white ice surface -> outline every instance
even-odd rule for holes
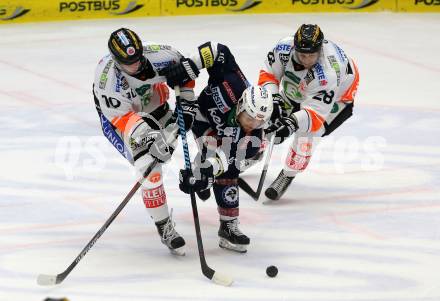
[[[46,296],[67,297],[72,301],[135,300],[186,300],[399,301],[440,300],[440,96],[440,16],[435,14],[382,14],[210,16],[65,22],[43,24],[1,25],[0,30],[0,138],[0,301],[43,300]],[[217,237],[218,219],[214,200],[199,203],[202,231],[208,263],[216,270],[234,277],[233,287],[219,287],[206,280],[200,271],[189,198],[178,190],[176,172],[183,164],[180,147],[165,171],[165,183],[169,204],[173,208],[178,230],[187,240],[187,255],[181,259],[171,256],[161,243],[138,195],[134,198],[87,255],[61,285],[51,288],[36,286],[37,274],[57,274],[65,269],[113,211],[133,185],[136,177],[127,163],[102,136],[91,93],[91,86],[97,61],[107,52],[106,44],[109,33],[119,27],[126,26],[138,32],[143,39],[168,43],[188,54],[207,39],[223,42],[231,48],[246,75],[254,84],[267,51],[281,38],[293,33],[302,22],[318,23],[328,38],[337,42],[357,63],[362,76],[353,118],[323,141],[307,171],[296,178],[284,198],[275,204],[263,205],[241,193],[241,229],[252,238],[248,254],[236,254],[219,249]],[[277,176],[287,150],[287,143],[275,149],[265,186]],[[264,273],[268,265],[278,265],[279,275],[271,280]],[[257,166],[244,176],[255,186],[259,174]]]

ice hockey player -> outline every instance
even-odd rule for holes
[[[198,46],[198,51],[189,58],[182,59],[179,64],[172,65],[164,69],[169,85],[182,84],[198,76],[199,70],[206,68],[209,75],[208,83],[199,96],[197,100],[199,108],[192,130],[200,150],[194,164],[193,171],[180,170],[180,189],[184,192],[196,191],[202,199],[207,199],[210,194],[208,189],[212,186],[217,204],[220,217],[219,238],[219,246],[228,249],[242,253],[246,252],[250,241],[249,237],[242,233],[238,226],[239,222],[239,193],[237,181],[240,171],[260,154],[264,132],[263,127],[270,118],[272,111],[272,97],[265,89],[258,86],[250,86],[238,65],[228,47],[219,43],[209,42]],[[193,184],[190,179],[193,175],[196,180]]]
[[[264,193],[269,199],[278,200],[287,189],[295,176],[306,168],[316,147],[320,137],[328,135],[336,129],[352,115],[354,98],[359,82],[359,75],[358,70],[353,60],[349,58],[339,46],[332,42],[324,39],[323,33],[318,25],[302,24],[294,35],[282,39],[267,55],[265,65],[260,72],[259,84],[268,90],[272,94],[274,101],[274,112],[271,118],[272,124],[265,132],[270,135],[274,132],[276,136],[275,143],[280,144],[295,132],[295,137],[290,146],[283,168],[276,179]]]
[[[171,111],[167,102],[169,95],[169,90],[166,84],[166,79],[158,74],[159,70],[172,63],[180,61],[182,55],[176,50],[168,45],[152,44],[143,44],[138,35],[130,29],[122,28],[112,32],[108,41],[108,46],[110,54],[101,59],[96,69],[93,90],[95,103],[100,119],[103,133],[113,145],[135,168],[141,175],[156,158],[159,162],[144,182],[142,186],[142,198],[148,212],[156,224],[162,243],[166,245],[173,254],[184,255],[184,249],[185,241],[174,228],[175,224],[168,210],[167,201],[162,179],[162,164],[168,161],[171,157],[175,144],[177,133],[176,115]],[[191,128],[197,109],[193,88],[195,82],[190,82],[181,87],[181,95],[186,129]]]

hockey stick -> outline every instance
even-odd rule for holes
[[[127,204],[151,172],[158,162],[157,160],[154,160],[148,167],[144,173],[143,177],[138,180],[131,190],[110,217],[93,237],[80,253],[64,272],[56,275],[52,275],[42,274],[38,275],[37,282],[40,285],[51,285],[60,284],[70,273],[88,252],[107,229],[113,221],[123,209]]]
[[[207,262],[206,262],[201,233],[196,201],[195,192],[190,193],[191,198],[191,202],[197,242],[202,273],[209,279],[215,283],[220,285],[229,286],[231,285],[233,281],[230,277],[220,274],[208,266]],[[185,169],[192,171],[188,145],[187,140],[183,116],[183,111],[180,102],[180,88],[177,86],[174,88],[176,97],[176,108],[178,115],[178,124],[183,147],[184,158],[185,162]]]
[[[274,140],[275,136],[274,134],[271,138],[268,151],[267,152],[264,165],[256,191],[254,191],[244,179],[240,178],[238,178],[238,183],[239,187],[249,195],[257,202],[261,193],[266,175],[272,152],[274,144]]]

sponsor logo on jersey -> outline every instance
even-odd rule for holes
[[[341,73],[339,64],[336,59],[335,56],[332,55],[327,57],[331,66],[334,70],[337,76],[337,83],[338,87],[340,85]]]
[[[427,5],[440,5],[440,0],[415,0],[415,5],[420,5],[418,4]]]
[[[161,50],[171,50],[171,46],[165,45],[148,45],[144,47],[144,50],[148,52],[157,52]]]
[[[224,113],[228,112],[231,108],[229,107],[224,99],[220,89],[218,86],[216,86],[211,88],[212,96],[213,99],[216,105],[221,112]]]
[[[31,10],[29,9],[27,9],[21,6],[16,7],[12,9],[8,9],[8,8],[4,6],[0,6],[0,20],[4,20],[4,21],[8,20],[12,20],[20,17],[26,14]],[[11,13],[7,13],[10,11],[12,11]]]
[[[59,12],[71,12],[94,11],[109,11],[109,13],[116,15],[124,15],[129,14],[140,9],[145,5],[141,4],[137,4],[136,0],[129,2],[126,8],[125,8],[120,11],[117,11],[121,8],[120,0],[96,0],[92,1],[61,1],[59,4]]]
[[[333,44],[336,51],[341,61],[343,61],[343,62],[347,60],[348,59],[345,53],[340,47],[335,44]]]
[[[200,7],[233,7],[237,6],[238,2],[237,0],[177,0],[176,3],[177,8],[178,8],[182,6],[189,8]]]
[[[104,89],[106,85],[108,79],[108,75],[107,77],[111,64],[112,66],[113,61],[111,60],[109,60],[104,68],[104,69],[100,77],[99,87],[100,89]]]
[[[164,61],[162,62],[152,62],[152,65],[155,67],[160,68],[158,69],[164,68],[170,65],[173,61]]]
[[[323,69],[322,65],[319,63],[315,64],[315,67],[314,67],[317,74],[318,80],[321,86],[323,86],[327,84],[328,82]]]
[[[223,83],[222,81],[222,84],[225,89],[226,93],[227,93],[230,100],[235,104],[237,103],[237,100],[228,82],[224,81]]]
[[[142,194],[143,199],[144,203],[147,208],[156,208],[161,206],[165,204],[166,202],[166,195],[162,184],[159,187],[150,189],[143,189]]]
[[[285,44],[280,44],[276,46],[275,51],[282,52],[290,52],[291,48],[291,45]]]
[[[222,190],[222,197],[226,204],[230,205],[234,205],[237,204],[238,200],[238,191],[237,186],[228,186]]]
[[[312,70],[308,70],[308,71],[304,79],[305,79],[306,86],[307,85],[311,84],[309,83],[311,82],[315,79],[314,74]]]
[[[202,60],[202,63],[203,67],[208,68],[213,66],[214,62],[214,58],[212,50],[209,42],[205,44],[200,46],[199,47],[199,53]]]
[[[283,53],[279,53],[279,57],[282,64],[285,66],[288,64],[290,58],[290,54]]]
[[[101,125],[104,135],[109,141],[118,151],[121,155],[125,157],[127,160],[132,161],[131,155],[130,154],[127,150],[122,140],[117,134],[114,130],[112,125],[103,114],[99,114],[100,116]]]

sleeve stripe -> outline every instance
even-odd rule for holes
[[[136,123],[138,121],[142,118],[134,112],[130,111],[124,115],[113,118],[111,122],[120,132],[125,134],[129,132],[131,129]]]
[[[272,83],[277,85],[278,86],[279,84],[279,80],[276,79],[275,75],[274,75],[263,70],[260,70],[259,78],[258,83],[260,86],[268,83]]]
[[[309,125],[309,128],[311,132],[315,132],[319,130],[322,126],[325,120],[325,119],[316,112],[314,110],[307,108],[305,108],[310,118],[311,124],[311,130]]]

